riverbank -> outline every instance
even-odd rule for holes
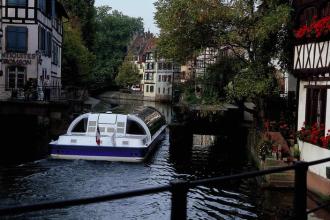
[[[258,182],[264,189],[273,191],[273,195],[277,193],[282,194],[284,189],[285,194],[292,194],[293,197],[294,187],[293,182],[295,176],[293,171],[287,175],[284,175],[276,176],[276,183],[268,181],[272,179],[270,177],[266,178],[259,178]],[[259,150],[258,146],[262,141],[262,132],[253,127],[252,123],[245,126],[248,128],[247,137],[247,147],[249,150],[251,159],[259,170],[271,168],[273,167],[265,168],[265,161],[262,161],[259,154]],[[311,188],[311,185],[316,186],[315,179],[312,183],[311,175],[312,173],[308,170],[307,177],[307,205],[308,209],[312,209],[322,205],[330,201],[330,198],[321,194],[313,188]],[[330,215],[330,208],[324,208],[319,210],[314,213],[309,214],[309,219],[329,219]],[[291,180],[283,185],[282,183],[287,181],[288,177]],[[319,187],[324,188],[324,186],[319,184]],[[285,165],[287,164],[281,163]]]
[[[148,97],[143,95],[143,92],[137,92],[125,93],[118,91],[109,91],[104,93],[103,93],[98,96],[101,99],[108,99],[125,100],[131,100],[146,101],[157,102],[161,102],[161,100],[157,101],[154,97]]]

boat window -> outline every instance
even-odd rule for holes
[[[124,133],[124,128],[117,128],[117,133]]]
[[[144,121],[148,128],[152,136],[153,135],[162,127],[162,126],[166,124],[165,118],[164,117],[159,111],[154,108],[150,107],[145,107],[136,109],[135,110],[134,114],[142,120]]]
[[[96,127],[89,127],[88,130],[88,132],[95,132],[96,131]]]
[[[127,134],[144,135],[145,133],[145,131],[142,126],[135,121],[128,119],[127,122],[126,132]]]
[[[89,121],[88,126],[96,126],[96,121]]]
[[[112,127],[108,128],[107,127],[107,132],[112,133],[114,132],[114,128],[110,128]]]
[[[77,123],[75,127],[72,130],[72,132],[83,133],[85,133],[87,129],[87,124],[88,118],[85,118],[83,119]]]
[[[124,127],[125,125],[125,123],[123,122],[117,122],[117,127]]]

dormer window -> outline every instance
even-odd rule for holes
[[[26,7],[27,5],[27,0],[7,0],[7,6],[13,6]]]

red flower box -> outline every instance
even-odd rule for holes
[[[300,27],[300,28],[295,31],[294,31],[296,39],[301,39],[316,38],[320,38],[328,35],[330,31],[330,16],[327,16],[320,19],[316,21],[316,17],[314,16],[312,21],[310,25],[309,26],[305,25]]]

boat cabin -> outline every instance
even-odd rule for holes
[[[151,142],[154,136],[161,127],[165,125],[165,119],[163,115],[155,109],[151,107],[144,107],[134,111],[133,114],[123,115],[125,114],[115,114],[111,112],[101,113],[88,113],[81,115],[74,120],[69,127],[66,134],[60,138],[63,142],[68,142],[72,145],[88,145],[95,144],[95,138],[90,138],[91,136],[95,137],[99,135],[101,138],[101,146],[131,146],[138,146],[145,145]],[[62,140],[68,138],[71,140]]]

